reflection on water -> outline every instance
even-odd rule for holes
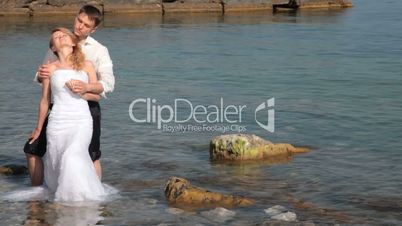
[[[78,226],[83,225],[83,226],[100,224],[103,219],[102,215],[107,211],[100,205],[95,204],[84,206],[67,206],[54,203],[35,201],[26,203],[26,207],[28,211],[26,218],[23,225],[30,226],[38,226],[53,225],[57,226],[74,225]]]

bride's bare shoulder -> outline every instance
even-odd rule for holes
[[[54,61],[56,62],[52,62],[48,64],[48,66],[50,70],[51,71],[53,72],[61,67],[60,66],[59,64],[61,63],[58,61]]]

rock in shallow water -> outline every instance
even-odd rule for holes
[[[184,210],[177,208],[170,208],[166,209],[166,212],[171,213],[169,214],[179,215],[183,213],[184,211]]]
[[[305,153],[309,151],[309,149],[304,147],[295,147],[291,144],[281,143],[275,144],[269,141],[263,139],[255,135],[243,134],[231,134],[227,135],[221,135],[213,138],[210,144],[210,159],[214,161],[215,160],[260,160],[272,158],[276,158],[278,156],[283,156],[287,157],[297,153]]]
[[[206,211],[201,212],[201,215],[209,219],[209,220],[218,222],[222,223],[233,218],[236,214],[234,211],[228,210],[224,208],[220,207],[219,207],[212,210]]]
[[[295,213],[288,211],[284,206],[278,205],[274,205],[276,206],[273,206],[264,210],[264,211],[272,220],[287,221],[291,222],[292,221],[297,221],[297,216]]]
[[[0,166],[0,174],[9,175],[16,175],[27,174],[28,171],[26,167],[21,165],[9,164],[11,165],[8,165]]]
[[[297,217],[295,213],[291,212],[288,211],[288,212],[278,214],[271,217],[271,219],[275,220],[286,221],[296,221],[297,219]]]
[[[252,200],[246,198],[233,196],[231,195],[226,195],[210,191],[200,188],[191,185],[190,182],[185,179],[176,177],[171,177],[168,181],[165,188],[165,195],[169,203],[169,204],[186,208],[206,208],[221,207],[230,208],[238,206],[247,206],[253,204]]]
[[[271,217],[272,216],[282,213],[287,211],[288,210],[284,207],[280,205],[275,205],[275,206],[265,209],[264,211],[267,215]]]

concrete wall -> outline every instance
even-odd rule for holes
[[[174,13],[187,13],[204,12],[227,13],[239,11],[267,10],[271,11],[278,6],[285,6],[290,2],[297,3],[298,8],[322,8],[349,7],[353,4],[348,0],[94,0],[90,1],[80,0],[0,0],[0,15],[23,15],[30,16],[52,14],[75,14],[82,5],[88,3],[93,4],[101,9],[106,14],[148,13],[157,13],[161,14]]]

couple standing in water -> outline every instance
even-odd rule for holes
[[[46,64],[41,65],[35,78],[42,85],[42,96],[40,101],[37,125],[30,137],[29,141],[24,148],[26,155],[29,173],[33,187],[44,184],[54,197],[55,201],[87,201],[102,200],[107,193],[106,188],[101,182],[102,172],[100,161],[100,124],[101,114],[98,101],[108,92],[112,92],[114,88],[113,66],[107,48],[88,35],[94,32],[101,21],[102,15],[96,7],[89,5],[85,5],[79,11],[74,23],[74,33],[65,28],[57,28],[52,31],[49,45],[50,49],[45,59]]]

